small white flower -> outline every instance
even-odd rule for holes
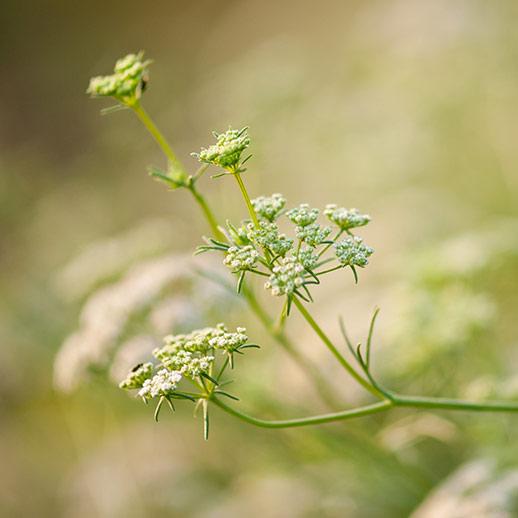
[[[160,396],[168,396],[172,394],[181,380],[183,375],[178,371],[173,371],[163,368],[156,373],[151,379],[146,379],[138,393],[139,396],[145,399],[151,399]]]

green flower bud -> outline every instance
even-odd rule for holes
[[[193,156],[196,156],[200,162],[216,165],[226,169],[234,169],[238,166],[242,153],[250,145],[250,139],[247,132],[247,127],[240,130],[234,130],[230,128],[224,133],[220,134],[214,133],[217,143],[207,148],[202,148],[199,154],[193,153]]]
[[[369,215],[359,213],[358,209],[353,208],[351,209],[347,209],[343,207],[339,207],[335,204],[327,204],[323,214],[326,215],[330,221],[336,225],[342,230],[346,230],[367,225],[371,219]]]
[[[320,245],[324,241],[325,241],[331,232],[331,228],[326,226],[327,227],[322,227],[317,223],[313,223],[306,226],[296,226],[296,236],[302,241],[313,247]]]
[[[345,266],[356,266],[363,267],[368,264],[368,257],[372,255],[374,251],[373,249],[365,245],[360,237],[350,237],[334,245],[336,246],[336,255],[340,263]]]
[[[306,226],[311,224],[315,222],[319,214],[319,210],[315,208],[310,208],[309,204],[302,204],[298,207],[294,208],[287,212],[288,218],[295,224],[299,226]]]
[[[233,246],[228,249],[223,263],[234,272],[245,271],[254,268],[259,257],[259,253],[250,245],[242,247]]]
[[[118,60],[115,65],[113,74],[106,76],[98,76],[91,79],[87,92],[93,97],[112,97],[124,104],[131,105],[135,104],[140,98],[146,86],[148,79],[148,67],[151,62],[150,60],[143,61],[144,52],[136,54],[130,54]]]
[[[269,197],[261,196],[255,199],[251,200],[253,206],[258,217],[273,223],[277,218],[284,207],[286,203],[286,199],[279,193],[274,193]]]

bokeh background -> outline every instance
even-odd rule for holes
[[[145,173],[148,165],[164,166],[160,152],[132,114],[124,111],[101,117],[98,110],[111,104],[90,100],[84,93],[90,76],[109,72],[118,57],[143,48],[154,61],[145,104],[190,169],[197,165],[188,154],[211,140],[210,131],[249,124],[254,156],[246,177],[252,195],[283,192],[293,205],[306,201],[318,207],[333,201],[371,213],[373,222],[362,234],[377,251],[357,287],[348,275],[338,273],[319,290],[313,311],[329,334],[340,341],[338,316],[342,314],[355,341],[364,338],[373,307],[381,306],[374,361],[377,374],[389,387],[412,394],[517,399],[518,331],[518,142],[518,5],[515,1],[439,0],[285,2],[233,1],[75,2],[3,0],[0,22],[0,269],[0,512],[1,516],[139,517],[143,516],[214,517],[512,517],[518,515],[518,435],[514,416],[399,410],[380,416],[314,428],[274,431],[256,429],[213,410],[210,442],[203,442],[200,419],[194,419],[188,405],[154,423],[151,410],[118,389],[115,383],[127,366],[148,353],[164,334],[221,321],[245,325],[262,348],[241,360],[233,390],[243,398],[240,407],[263,417],[304,415],[364,403],[367,399],[339,370],[295,314],[287,328],[297,347],[319,367],[333,389],[334,402],[324,401],[288,356],[267,336],[257,319],[228,290],[198,276],[196,269],[218,271],[218,261],[193,262],[190,254],[207,228],[185,192],[169,192]],[[222,220],[244,218],[245,210],[233,182],[205,177],[201,185]],[[280,311],[275,301],[265,299],[273,315]]]

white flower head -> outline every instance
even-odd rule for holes
[[[368,258],[373,254],[374,250],[370,247],[364,244],[362,238],[355,236],[357,237],[350,237],[341,241],[335,245],[336,255],[340,263],[345,266],[356,266],[363,267],[368,264]]]
[[[262,196],[251,200],[253,206],[258,217],[273,223],[275,221],[286,204],[286,200],[282,194],[275,193],[268,197]]]
[[[145,399],[150,399],[161,396],[169,396],[174,392],[182,378],[182,374],[178,371],[173,371],[163,368],[158,371],[152,378],[146,379],[138,393],[139,396]]]
[[[223,263],[234,272],[245,271],[254,268],[259,257],[259,253],[250,245],[242,247],[233,246],[228,249]]]
[[[304,266],[294,257],[290,256],[290,257],[280,259],[278,264],[273,268],[272,272],[273,272],[269,279],[265,284],[265,288],[271,290],[272,295],[277,296],[286,295],[290,295],[303,285],[304,281]]]
[[[310,208],[309,204],[302,204],[297,207],[290,210],[287,213],[288,218],[296,225],[304,227],[313,223],[317,220],[319,213],[319,209],[314,208]]]
[[[342,230],[346,230],[367,225],[371,219],[369,215],[360,213],[356,208],[347,209],[343,207],[339,207],[335,204],[328,204],[324,210],[324,214],[328,219]]]

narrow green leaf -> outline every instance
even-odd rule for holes
[[[158,422],[159,415],[161,408],[165,398],[164,396],[161,396],[157,405],[155,409],[154,416],[155,421]]]

